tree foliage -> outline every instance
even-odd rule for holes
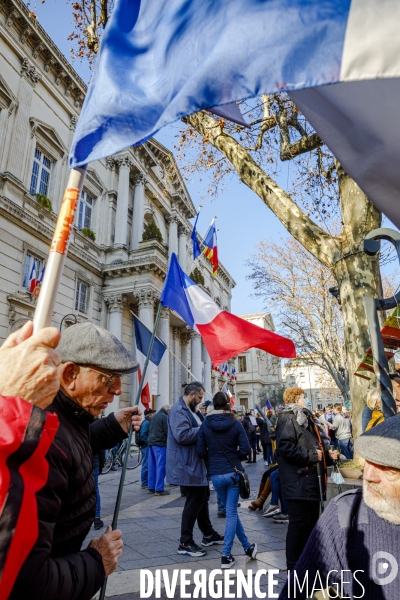
[[[153,222],[150,222],[145,228],[143,232],[142,239],[144,241],[154,240],[154,239],[161,243],[163,242],[163,238],[160,230],[157,225]]]
[[[344,392],[344,382],[338,368],[346,364],[343,319],[339,304],[328,290],[335,285],[335,281],[330,270],[313,257],[293,237],[276,242],[272,240],[264,240],[259,243],[257,252],[248,263],[251,270],[249,278],[253,283],[256,296],[262,298],[278,325],[279,331],[291,338],[295,344],[298,356],[306,364],[320,366],[330,375],[343,394]]]

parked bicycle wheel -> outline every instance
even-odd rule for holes
[[[130,449],[128,457],[127,468],[128,469],[134,469],[138,467],[141,463],[142,461],[142,454],[141,450],[136,444],[132,443]],[[123,459],[124,461],[124,456]]]
[[[109,472],[113,464],[114,458],[114,453],[113,449],[109,450],[105,450],[105,460],[104,465],[102,470],[102,474],[105,474]]]

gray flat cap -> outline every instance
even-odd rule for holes
[[[57,350],[60,354],[63,363],[70,362],[83,365],[91,365],[106,369],[116,373],[125,374],[133,373],[138,370],[139,366],[132,356],[118,339],[108,331],[89,322],[72,325],[63,332]]]
[[[363,458],[372,463],[383,466],[400,469],[400,414],[388,419],[359,436],[355,442],[354,447],[355,451],[360,454]]]

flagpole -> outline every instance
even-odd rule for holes
[[[58,290],[69,244],[70,236],[74,223],[75,212],[81,193],[86,173],[87,165],[75,169],[71,169],[67,186],[65,191],[51,245],[49,256],[40,293],[35,311],[33,322],[35,332],[43,328],[50,326],[54,310]]]
[[[121,502],[129,454],[133,432],[133,428],[131,424],[129,431],[123,466],[122,467],[117,497],[114,512],[112,523],[112,531],[117,528]],[[135,403],[134,406],[139,404],[141,394],[144,380],[151,354],[155,338],[160,316],[162,306],[160,301],[157,311],[154,325],[148,351],[145,361],[142,375],[140,380]],[[107,584],[107,578],[105,578],[100,591],[99,600],[104,600]]]

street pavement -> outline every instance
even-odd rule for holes
[[[166,489],[172,493],[168,496],[157,497],[140,488],[140,467],[127,472],[118,526],[123,533],[124,549],[117,569],[108,579],[106,597],[115,600],[140,600],[140,569],[148,569],[153,572],[157,569],[166,569],[169,574],[175,569],[205,569],[209,572],[214,569],[220,569],[221,552],[222,546],[218,545],[207,549],[207,555],[202,558],[195,558],[179,555],[177,551],[180,534],[180,522],[184,499],[180,497],[180,488],[166,485]],[[250,501],[241,501],[241,506],[238,511],[249,541],[258,545],[258,554],[256,562],[245,556],[241,545],[236,538],[233,546],[232,553],[236,560],[233,570],[239,569],[243,571],[252,570],[253,576],[260,569],[281,569],[280,573],[274,576],[279,582],[274,591],[280,591],[286,578],[285,567],[285,541],[287,524],[278,524],[269,519],[263,518],[261,511],[251,511],[247,508]],[[121,469],[99,477],[102,508],[101,515],[105,525],[111,524],[119,482]],[[257,496],[261,476],[265,468],[260,453],[256,464],[244,464],[251,483],[251,500]],[[210,501],[210,516],[214,527],[220,534],[224,533],[225,519],[217,518],[216,492],[212,490]],[[96,531],[92,528],[82,547],[85,548],[91,539],[101,534],[105,530]],[[260,582],[261,591],[268,593],[267,576],[262,576]],[[202,537],[196,526],[194,536],[195,542],[200,544]],[[161,598],[167,598],[165,590],[161,582]],[[174,597],[180,599],[179,582]],[[230,590],[235,590],[235,584]]]

